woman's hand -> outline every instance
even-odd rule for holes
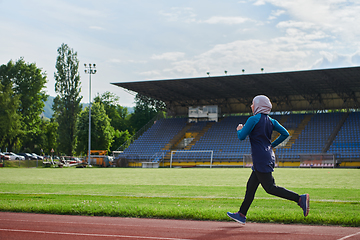
[[[237,128],[236,127],[237,131],[238,131],[242,129],[243,128],[243,124],[239,124]]]

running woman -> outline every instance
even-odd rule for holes
[[[262,95],[258,95],[253,100],[251,107],[254,116],[249,117],[245,124],[246,125],[239,124],[237,128],[237,132],[239,140],[244,140],[249,135],[251,147],[253,165],[251,174],[247,183],[245,197],[238,212],[234,213],[227,212],[227,215],[232,219],[244,225],[246,221],[246,215],[250,206],[253,201],[257,189],[260,183],[265,191],[269,194],[296,202],[302,209],[305,217],[309,214],[309,194],[300,195],[294,192],[281,187],[277,186],[272,175],[275,165],[275,155],[273,149],[286,139],[289,135],[288,131],[277,121],[268,116],[271,111],[272,105],[268,97]],[[280,136],[275,141],[271,142],[271,137],[273,130],[279,132]]]

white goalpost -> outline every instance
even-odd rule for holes
[[[204,161],[209,160],[210,164],[210,168],[212,168],[213,158],[213,150],[173,150],[171,151],[170,162],[170,168],[172,168],[172,164],[175,159],[179,161]]]
[[[329,154],[321,153],[319,154],[299,154],[300,158],[300,167],[304,167],[317,168],[315,167],[322,168],[334,168],[335,166],[335,155],[333,154]]]
[[[252,159],[252,155],[250,154],[244,154],[243,157],[243,167],[252,167],[253,165]]]

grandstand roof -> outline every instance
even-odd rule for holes
[[[111,83],[134,92],[166,102],[169,113],[173,115],[187,115],[187,107],[192,106],[218,105],[221,109],[222,113],[228,114],[250,112],[250,108],[251,102],[254,96],[261,94],[267,95],[271,100],[273,104],[273,111],[307,111],[333,109],[356,108],[360,108],[360,67],[300,71],[252,74],[230,75],[210,77],[179,79],[146,81]]]

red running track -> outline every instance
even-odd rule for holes
[[[257,240],[264,239],[268,240],[277,239],[294,239],[298,240],[307,239],[320,240],[324,239],[345,240],[351,240],[360,239],[360,228],[356,228],[332,226],[290,225],[278,224],[270,224],[248,223],[244,226],[234,222],[196,221],[153,219],[130,218],[78,216],[16,213],[0,212],[0,240],[22,239],[29,240],[40,240],[44,239],[49,240],[57,239],[62,240],[89,240],[133,239],[182,240],[188,239],[197,240],[204,239],[208,240],[233,239],[253,239]]]

